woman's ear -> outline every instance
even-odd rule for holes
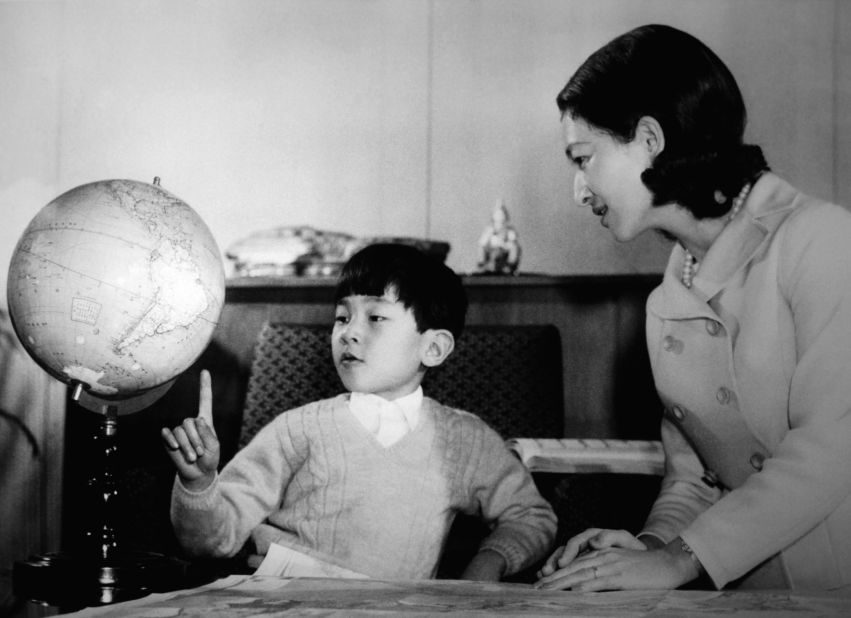
[[[635,139],[641,147],[645,149],[647,153],[652,159],[659,155],[664,150],[665,144],[665,140],[664,133],[661,126],[657,120],[650,116],[644,116],[639,119],[636,128]]]
[[[425,348],[422,357],[422,363],[427,367],[436,367],[444,362],[454,349],[454,337],[450,331],[443,329],[430,329],[426,331],[427,338]]]

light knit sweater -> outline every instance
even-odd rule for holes
[[[453,518],[458,511],[481,516],[493,529],[480,548],[496,551],[505,559],[508,576],[530,565],[547,554],[555,536],[556,518],[548,502],[540,496],[527,470],[506,448],[500,436],[475,415],[452,409],[424,397],[421,420],[415,429],[389,448],[383,448],[349,411],[346,394],[306,405],[279,415],[222,469],[214,482],[202,492],[190,492],[176,479],[172,496],[171,518],[178,538],[186,550],[200,556],[227,557],[238,553],[250,534],[261,557],[273,542],[377,579],[419,579],[433,577]]]

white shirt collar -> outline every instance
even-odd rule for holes
[[[373,418],[377,415],[381,405],[388,400],[374,394],[351,392],[349,398],[349,407],[352,412],[364,426],[369,429],[374,426]],[[415,428],[419,422],[422,403],[424,397],[422,388],[418,387],[415,391],[392,401],[400,407],[411,430]]]

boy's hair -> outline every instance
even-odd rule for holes
[[[409,245],[382,243],[367,246],[352,256],[342,269],[335,293],[335,303],[339,303],[345,297],[354,295],[381,296],[388,291],[393,291],[405,308],[412,309],[418,331],[422,333],[429,329],[447,329],[457,339],[463,330],[467,306],[467,297],[460,278],[456,273],[442,262]]]

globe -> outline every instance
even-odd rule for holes
[[[9,268],[7,294],[9,311],[15,331],[27,351],[46,372],[73,387],[83,407],[100,412],[103,406],[112,406],[119,414],[132,413],[154,402],[200,355],[207,346],[218,321],[224,301],[224,274],[221,255],[210,230],[191,207],[161,187],[157,178],[153,184],[129,180],[105,180],[82,185],[65,192],[41,209],[27,226],[15,248]]]

